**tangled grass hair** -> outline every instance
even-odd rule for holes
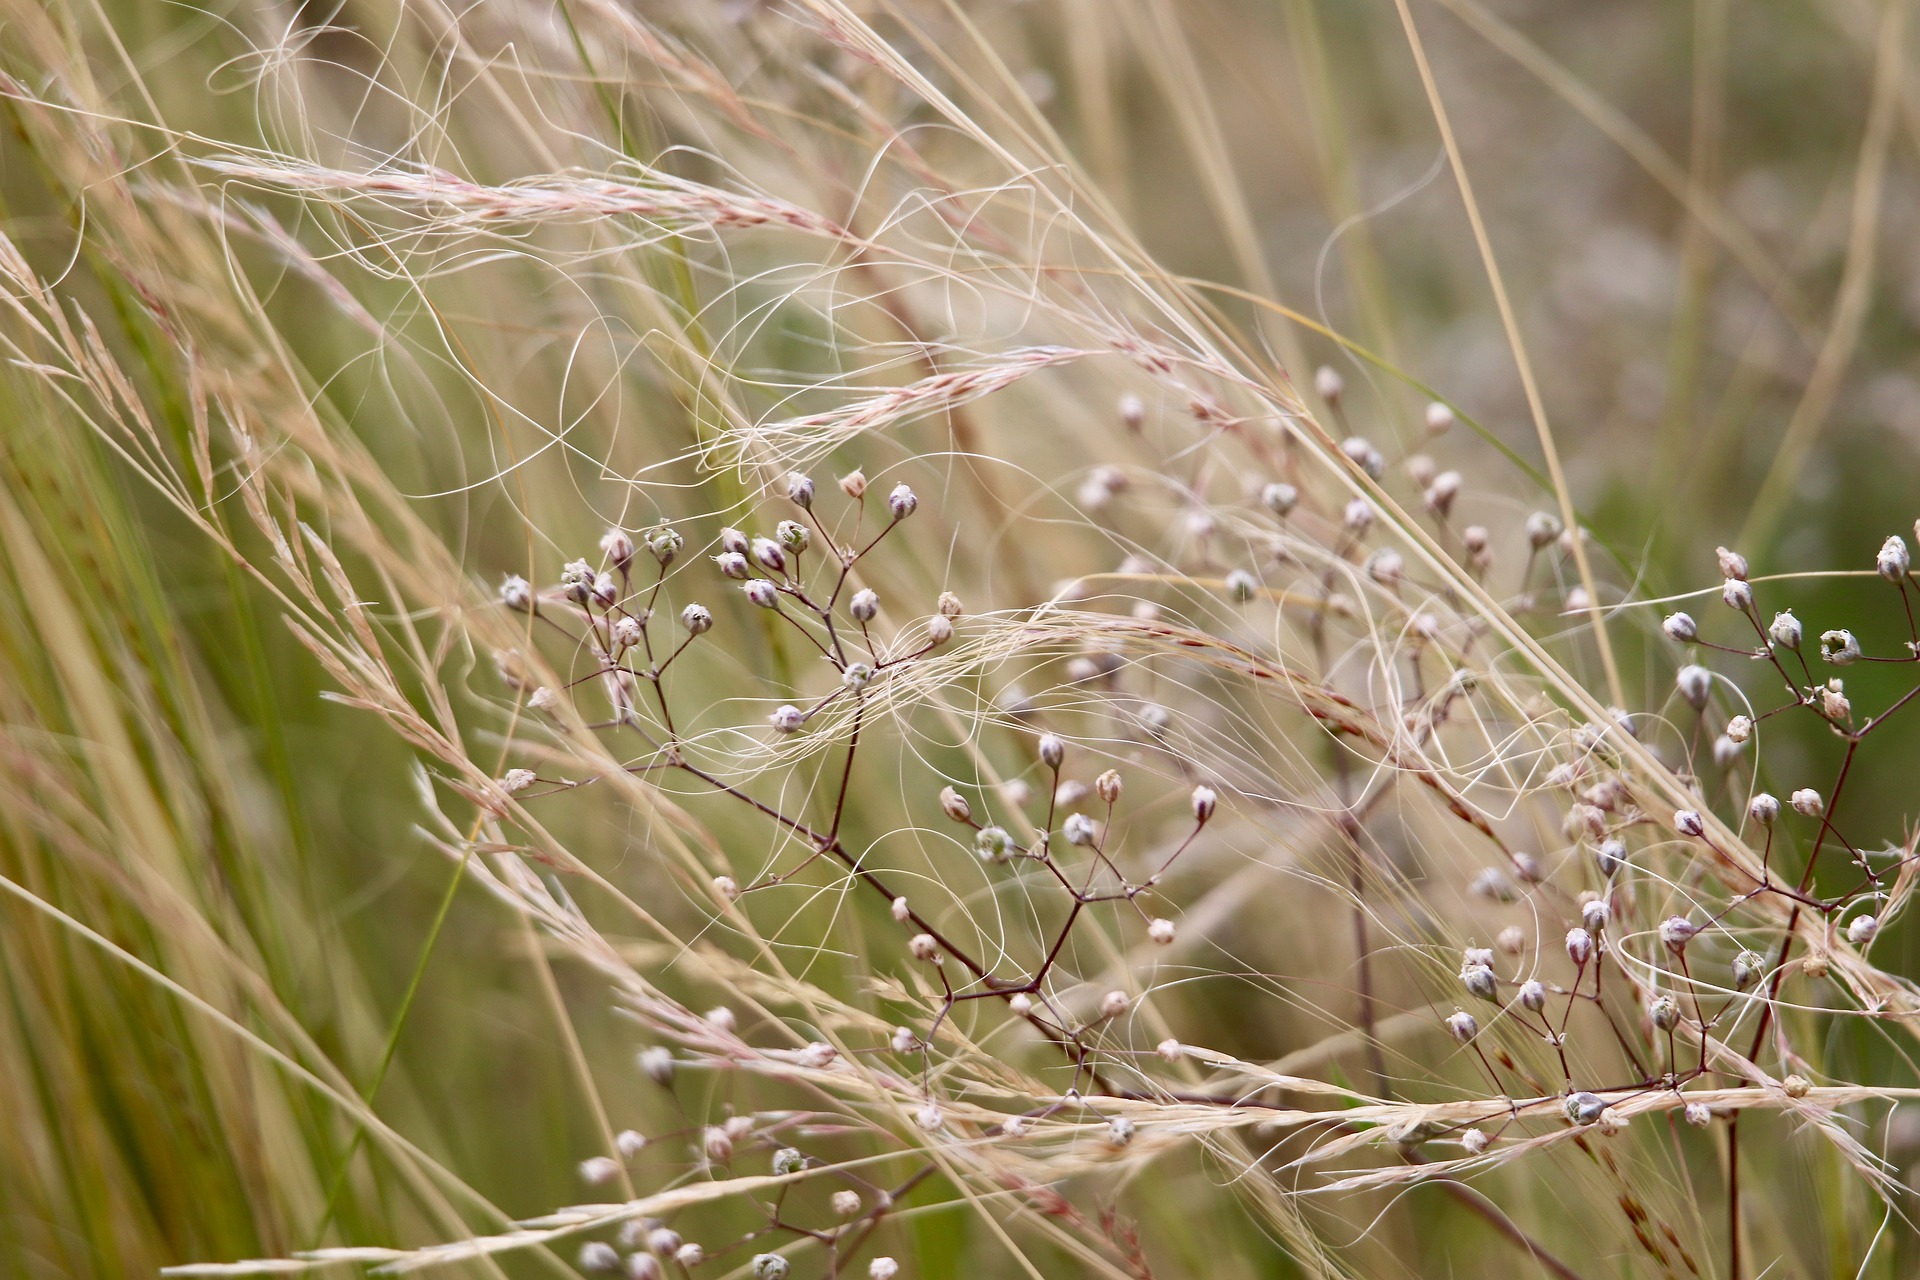
[[[110,1230],[125,1266],[187,1276],[325,1270],[755,1275],[950,1274],[963,1247],[986,1275],[1389,1274],[1467,1258],[1548,1273],[1731,1274],[1874,1235],[1904,1194],[1874,1135],[1915,1087],[1907,1050],[1920,990],[1873,959],[1915,887],[1915,844],[1849,829],[1842,805],[1855,756],[1912,694],[1860,711],[1817,664],[1920,662],[1920,630],[1891,651],[1764,621],[1790,591],[1724,551],[1710,613],[1659,617],[1579,517],[1412,17],[1401,10],[1523,374],[1545,474],[1492,457],[1467,410],[1253,291],[1208,288],[1156,263],[999,55],[995,23],[944,6],[568,4],[368,5],[358,28],[236,15],[212,86],[246,97],[258,136],[219,132],[98,15],[7,5],[6,107],[43,192],[76,213],[64,261],[14,234],[0,244],[8,398],[57,443],[20,451],[21,474],[138,478],[130,511],[219,558],[237,600],[280,620],[325,675],[325,696],[406,749],[337,804],[403,812],[446,871],[396,1018],[349,967],[296,1000],[290,975],[327,965],[325,925],[276,962],[259,917],[300,918],[304,893],[284,867],[153,852],[154,832],[280,847],[192,744],[203,712],[164,706],[119,645],[85,620],[137,568],[35,557],[26,495],[0,498],[12,610],[35,619],[63,712],[16,691],[7,768],[20,830],[64,870],[10,860],[4,887],[35,939],[176,1029],[234,1179],[193,1184],[245,1222],[202,1229],[140,1166],[175,1140],[163,1119],[106,1126],[80,1164],[158,1225]],[[428,961],[449,918],[510,941],[586,1121],[525,1158],[576,1167],[589,1192],[532,1216],[497,1206],[418,1102],[381,1094]],[[1757,745],[1796,716],[1845,745],[1837,778],[1766,787]],[[56,1274],[77,1233],[52,1196],[7,1220],[26,1274]],[[53,1171],[58,1108],[13,1075],[12,1173]],[[62,736],[98,744],[118,790],[62,789]],[[1303,327],[1341,344],[1366,382],[1324,368],[1304,389]],[[1258,241],[1217,189],[1230,249],[1258,280]],[[1871,572],[1911,604],[1906,544],[1891,539]],[[1620,652],[1651,652],[1652,698],[1630,687]],[[1127,38],[1152,46],[1166,13],[1143,5]],[[137,848],[94,868],[85,855],[138,827]],[[429,1055],[412,1061],[408,1095],[435,1091]],[[157,571],[126,590],[163,615]],[[444,1114],[484,1129],[502,1100]],[[1198,76],[1170,40],[1160,70]]]

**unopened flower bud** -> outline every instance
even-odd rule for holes
[[[1100,1008],[1102,1016],[1108,1018],[1116,1018],[1125,1014],[1130,1006],[1130,998],[1125,991],[1111,990],[1103,997]]]
[[[789,500],[803,509],[811,509],[816,491],[814,481],[803,473],[793,472],[786,477],[786,492]]]
[[[1364,498],[1357,497],[1347,502],[1343,515],[1344,527],[1354,535],[1364,534],[1374,522],[1375,514],[1372,504]]]
[[[873,590],[863,588],[855,593],[849,603],[849,613],[858,621],[864,624],[871,621],[877,614],[879,606],[879,598]]]
[[[623,573],[628,571],[635,552],[635,544],[628,533],[618,528],[612,528],[601,538],[600,545],[603,554],[615,569]]]
[[[937,613],[941,616],[950,620],[957,619],[964,615],[964,605],[956,594],[950,591],[943,591],[938,598],[936,608]]]
[[[1678,810],[1674,817],[1675,828],[1682,836],[1697,837],[1704,835],[1704,821],[1698,812],[1690,810]]]
[[[1530,979],[1522,984],[1519,990],[1519,999],[1524,1008],[1534,1012],[1540,1012],[1545,1006],[1547,994],[1545,986],[1537,980]]]
[[[876,674],[875,668],[870,664],[863,662],[849,663],[842,673],[842,685],[850,691],[858,692],[870,684]]]
[[[1704,1103],[1692,1102],[1684,1107],[1683,1114],[1685,1121],[1692,1126],[1705,1128],[1710,1124],[1712,1119],[1712,1112]]]
[[[1097,829],[1093,819],[1084,814],[1076,813],[1066,817],[1063,827],[1063,833],[1068,843],[1075,846],[1089,846],[1094,844],[1097,837]]]
[[[1049,769],[1058,770],[1063,763],[1065,746],[1063,739],[1052,733],[1041,734],[1038,744],[1038,753],[1041,760]]]
[[[1731,964],[1731,977],[1736,990],[1745,991],[1754,985],[1765,973],[1767,966],[1766,958],[1759,953],[1749,950],[1743,950],[1735,956]]]
[[[1477,557],[1483,555],[1489,551],[1491,543],[1490,531],[1483,526],[1477,525],[1469,525],[1462,532],[1463,547],[1469,554]]]
[[[640,645],[644,637],[643,629],[638,621],[631,617],[623,617],[615,621],[609,635],[610,647],[616,656]]]
[[[1142,396],[1129,392],[1121,395],[1117,403],[1118,412],[1124,426],[1131,431],[1139,431],[1145,422],[1146,408]]]
[[[1378,479],[1385,471],[1385,459],[1378,449],[1365,439],[1355,436],[1342,441],[1341,450],[1350,460],[1371,478]]]
[[[1722,599],[1727,606],[1743,613],[1751,613],[1753,606],[1753,596],[1751,586],[1743,579],[1728,578],[1723,582]]]
[[[850,1189],[843,1189],[834,1193],[830,1202],[833,1212],[841,1218],[849,1218],[859,1213],[864,1205],[859,1193]]]
[[[1460,471],[1450,470],[1439,474],[1426,486],[1422,500],[1428,510],[1443,518],[1449,515],[1464,482]]]
[[[1849,630],[1840,629],[1823,632],[1820,639],[1821,659],[1835,666],[1846,666],[1857,662],[1863,654],[1857,640]]]
[[[949,819],[959,823],[966,823],[971,821],[971,810],[969,802],[950,785],[940,791],[939,800],[942,810]]]
[[[1437,436],[1447,431],[1454,425],[1456,418],[1454,410],[1449,406],[1439,401],[1433,401],[1428,404],[1424,413],[1424,420],[1427,431]]]
[[[1810,1082],[1798,1074],[1790,1074],[1781,1081],[1782,1088],[1788,1097],[1795,1099],[1805,1098],[1811,1090]]]
[[[1409,478],[1415,486],[1423,490],[1434,483],[1438,474],[1438,465],[1431,456],[1424,454],[1416,454],[1406,459],[1405,464]]]
[[[786,704],[777,709],[770,717],[770,722],[776,731],[787,734],[798,732],[804,727],[806,716],[799,708],[791,704]]]
[[[900,483],[892,490],[887,500],[890,512],[896,521],[909,517],[917,510],[918,500],[913,490],[906,483]]]
[[[917,1036],[908,1027],[896,1027],[890,1039],[890,1046],[894,1052],[903,1054],[911,1052],[920,1047],[920,1043]]]
[[[891,914],[896,921],[905,922],[911,918],[911,909],[907,898],[903,895],[894,897],[890,905]]]
[[[1873,915],[1865,914],[1856,917],[1847,924],[1846,935],[1849,941],[1856,946],[1865,946],[1873,940],[1879,929],[1879,922]]]
[[[706,1261],[705,1248],[696,1242],[688,1242],[681,1245],[675,1252],[673,1256],[675,1262],[684,1269],[691,1270],[700,1266]]]
[[[594,576],[591,593],[594,601],[603,608],[610,608],[618,601],[619,595],[618,589],[612,574],[601,573]]]
[[[526,789],[537,781],[537,775],[531,770],[520,768],[507,770],[498,781],[501,789],[510,795]]]
[[[1610,918],[1611,911],[1606,899],[1596,897],[1588,900],[1582,905],[1581,914],[1583,925],[1589,932],[1596,933],[1602,931]]]
[[[766,570],[773,573],[784,573],[788,566],[788,559],[780,544],[772,539],[762,537],[753,539],[751,546],[751,553],[753,560]]]
[[[591,1273],[610,1273],[619,1270],[620,1260],[618,1252],[610,1245],[603,1241],[590,1241],[581,1246],[576,1257],[576,1262],[581,1270]]]
[[[1762,792],[1755,795],[1748,806],[1748,814],[1754,821],[1763,826],[1771,826],[1778,817],[1780,810],[1779,800],[1768,793]]]
[[[1478,1030],[1477,1020],[1471,1014],[1461,1010],[1457,1010],[1446,1019],[1447,1030],[1458,1041],[1463,1044],[1469,1043],[1477,1036]]]
[[[1680,668],[1676,675],[1676,686],[1683,699],[1697,711],[1705,709],[1711,695],[1712,681],[1711,673],[1705,668],[1696,664],[1689,664]]]
[[[1176,927],[1173,921],[1165,918],[1156,918],[1150,921],[1148,928],[1148,935],[1151,941],[1161,946],[1170,945],[1176,940]]]
[[[1791,651],[1798,651],[1803,640],[1803,627],[1791,611],[1784,611],[1776,614],[1768,629],[1768,637],[1773,646]]]
[[[764,579],[754,578],[743,583],[742,589],[747,598],[757,606],[770,609],[778,606],[778,592],[772,583]]]
[[[1651,1003],[1649,1012],[1652,1023],[1659,1031],[1672,1031],[1680,1022],[1680,1013],[1678,1004],[1671,995],[1661,995]]]
[[[1563,530],[1564,526],[1559,517],[1547,512],[1536,511],[1528,516],[1524,523],[1524,531],[1530,545],[1536,552],[1544,549],[1555,541]]]
[[[1114,805],[1122,795],[1123,781],[1119,771],[1112,769],[1105,770],[1095,779],[1095,792],[1108,805]]]
[[[678,1232],[669,1227],[661,1226],[648,1232],[646,1238],[646,1246],[651,1253],[661,1256],[670,1256],[681,1247],[683,1240]],[[776,1153],[775,1161],[777,1170],[781,1155],[790,1153],[797,1158],[799,1153],[790,1149],[783,1149],[781,1153]]]
[[[909,951],[914,959],[923,963],[941,963],[941,952],[937,941],[931,934],[921,933],[913,936],[909,941]]]
[[[731,876],[721,875],[715,877],[712,882],[716,894],[724,900],[730,902],[735,900],[739,897],[740,891],[738,884]]]
[[[1584,965],[1592,958],[1594,947],[1593,938],[1586,928],[1575,927],[1567,933],[1565,941],[1566,950],[1571,960],[1577,965]]]
[[[1886,539],[1877,555],[1876,566],[1878,573],[1889,581],[1900,582],[1906,577],[1911,567],[1911,558],[1905,541],[1896,534]]]
[[[1245,569],[1234,569],[1226,575],[1225,586],[1229,598],[1238,603],[1249,603],[1258,594],[1259,584],[1256,578]]]
[[[954,628],[951,620],[936,613],[928,620],[927,629],[930,644],[937,647],[946,643],[952,638]]]
[[[791,1273],[790,1263],[784,1256],[772,1253],[764,1253],[755,1256],[752,1261],[752,1280],[788,1280]]]
[[[674,1075],[675,1063],[672,1051],[662,1046],[653,1046],[641,1051],[637,1058],[640,1070],[651,1082],[664,1087],[670,1084]]]
[[[1266,485],[1261,492],[1261,501],[1270,511],[1279,516],[1285,516],[1296,506],[1299,498],[1298,490],[1293,485],[1281,482],[1274,482]]]
[[[1461,970],[1460,979],[1469,993],[1483,1000],[1494,1002],[1498,1001],[1498,980],[1492,969],[1482,965],[1473,965]]]
[[[1675,915],[1664,920],[1659,927],[1659,937],[1664,946],[1671,952],[1679,954],[1700,930],[1686,917]]]
[[[1471,1128],[1461,1132],[1460,1139],[1463,1147],[1469,1155],[1476,1156],[1483,1154],[1491,1144],[1491,1139],[1483,1130],[1476,1128]]]
[[[744,580],[750,577],[751,568],[745,553],[728,551],[714,557],[714,562],[724,576],[737,580]]]
[[[868,1272],[869,1280],[895,1280],[899,1273],[899,1265],[892,1257],[886,1256],[873,1258],[869,1265]]]
[[[1803,788],[1794,791],[1790,797],[1790,804],[1798,812],[1807,817],[1820,817],[1824,810],[1824,804],[1819,792],[1811,788]]]
[[[863,497],[867,486],[867,480],[862,471],[857,469],[837,481],[840,487],[845,494],[856,501]]]
[[[1697,638],[1697,625],[1692,617],[1684,612],[1675,612],[1665,618],[1662,625],[1664,633],[1671,639],[1682,642],[1690,642]]]
[[[1204,785],[1194,787],[1191,797],[1191,809],[1196,822],[1203,824],[1213,816],[1217,806],[1217,795],[1213,789]]]
[[[595,1156],[579,1163],[579,1173],[582,1179],[592,1185],[601,1185],[610,1181],[620,1173],[620,1163],[611,1157]]]
[[[1736,744],[1742,744],[1750,739],[1754,730],[1754,721],[1746,715],[1736,715],[1729,720],[1726,729],[1726,736]]]
[[[1008,1003],[1009,1010],[1017,1016],[1025,1017],[1031,1013],[1033,1008],[1033,1002],[1031,996],[1024,992],[1019,992],[1010,997]]]
[[[1602,875],[1610,877],[1617,873],[1624,864],[1627,850],[1624,842],[1617,838],[1610,838],[1601,842],[1596,851],[1596,860]]]
[[[510,575],[503,582],[498,593],[501,604],[507,608],[519,612],[524,612],[532,609],[534,601],[532,589],[526,579],[518,575]]]
[[[1337,402],[1344,391],[1344,380],[1338,371],[1329,366],[1322,365],[1316,368],[1314,376],[1314,384],[1316,392],[1322,399],[1331,402]]]
[[[1745,557],[1724,547],[1717,547],[1716,552],[1718,568],[1724,578],[1745,581],[1749,575],[1749,566]]]

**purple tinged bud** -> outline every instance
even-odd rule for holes
[[[754,578],[743,583],[743,591],[752,603],[763,608],[775,608],[778,602],[778,593],[773,584],[763,579]]]
[[[892,490],[887,499],[889,509],[895,521],[909,517],[917,510],[918,500],[913,490],[906,483],[901,483]]]

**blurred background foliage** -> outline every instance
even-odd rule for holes
[[[433,1229],[379,1170],[340,1182],[350,1135],[330,1109],[125,959],[136,956],[274,1044],[308,1044],[350,1092],[378,1086],[380,1114],[512,1214],[568,1202],[598,1131],[522,927],[476,895],[448,895],[448,864],[421,841],[407,746],[323,695],[330,685],[257,587],[130,473],[34,376],[0,370],[0,872],[72,921],[9,894],[0,917],[0,1271],[25,1277],[142,1275],[172,1261],[282,1254],[321,1238],[404,1239]],[[1873,548],[1920,513],[1920,95],[1901,0],[1734,4],[1732,0],[1415,0],[1418,20],[1535,359],[1578,503],[1644,598],[1715,586],[1712,547],[1735,543],[1761,573],[1870,568]],[[1169,270],[1222,283],[1222,309],[1348,376],[1347,416],[1381,439],[1417,442],[1421,396],[1307,326],[1278,325],[1249,295],[1287,306],[1458,402],[1525,460],[1538,454],[1513,365],[1394,5],[1383,0],[1001,0],[963,8],[1068,148]],[[169,405],[168,330],[141,305],[138,277],[67,150],[110,136],[129,150],[90,163],[160,164],[165,141],[143,123],[233,144],[408,155],[491,181],[625,152],[699,170],[708,163],[645,69],[595,68],[616,101],[575,155],[547,156],[450,52],[450,27],[471,19],[489,58],[487,15],[395,0],[195,4],[0,0],[0,224],[42,275],[117,328],[103,334],[154,404]],[[264,300],[254,334],[290,348],[315,397],[407,494],[423,519],[487,580],[553,552],[527,546],[507,485],[453,493],[502,466],[470,380],[449,366],[390,367],[256,236],[235,236],[232,269]],[[448,284],[432,314],[405,280],[355,279],[359,306],[421,349],[444,322],[527,404],[573,405],[553,336],[564,298],[504,310],[511,267],[482,284]],[[685,447],[696,429],[670,367],[647,361],[612,409],[581,415],[589,453],[632,471]],[[1233,1214],[1175,1196],[1149,1206],[1169,1274],[1268,1275],[1279,1265]],[[1410,1274],[1512,1256],[1480,1223],[1424,1190],[1378,1231]],[[552,973],[622,1124],[669,1123],[676,1104],[637,1093],[627,1040],[587,976]],[[1766,589],[1766,604],[1852,625],[1871,649],[1898,646],[1905,620],[1873,583],[1826,579]],[[535,481],[552,546],[585,546],[624,500],[592,467],[558,460]],[[1912,722],[1869,763],[1849,818],[1898,840],[1912,820]],[[702,33],[731,24],[782,40],[778,5],[632,2],[652,20]],[[968,1275],[968,1216],[919,1218],[916,1276]],[[1830,772],[1834,744],[1810,734],[1768,745],[1780,778]],[[1491,446],[1468,446],[1466,470],[1524,510],[1537,502]],[[1669,705],[1672,654],[1648,647],[1628,669],[1648,708]],[[934,33],[963,19],[936,4],[872,5],[873,22]],[[799,318],[762,336],[769,366],[791,366],[816,338]],[[66,121],[26,101],[68,91],[131,122]],[[1900,691],[1897,671],[1852,676],[1855,704],[1879,705]],[[570,10],[528,0],[554,45],[564,50]],[[601,814],[610,865],[633,834]],[[1888,1135],[1903,1166],[1920,1154],[1920,1133]],[[631,353],[611,341],[588,355],[604,365]],[[1858,1256],[1862,1242],[1835,1238],[1833,1260]],[[1890,1265],[1920,1265],[1909,1240]]]

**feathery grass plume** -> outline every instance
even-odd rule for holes
[[[1791,593],[1755,542],[1663,622],[1576,509],[1417,24],[1399,8],[1516,353],[1550,482],[1493,455],[1499,437],[1356,341],[1283,307],[1184,13],[1146,2],[1101,21],[940,5],[366,5],[330,18],[250,8],[208,35],[200,17],[9,6],[0,73],[24,177],[0,245],[1,386],[21,430],[0,511],[4,566],[9,1020],[0,1024],[0,1079],[13,1109],[5,1247],[40,1271],[706,1274],[1376,1274],[1434,1266],[1743,1275],[1899,1217],[1905,1197],[1893,1146],[1920,992],[1887,958],[1920,871],[1913,838],[1856,821],[1860,780],[1916,690],[1866,679],[1920,659],[1904,540],[1854,557],[1907,639]],[[1123,61],[1169,105],[1235,279],[1201,286],[1133,231],[1111,97]],[[1598,116],[1569,75],[1473,6],[1451,2],[1497,47]],[[1047,106],[1040,49],[1066,25],[1084,131]],[[205,43],[153,64],[129,52],[146,20]],[[1285,20],[1327,95],[1313,5]],[[1367,378],[1310,362],[1307,334],[1352,355]],[[229,769],[244,722],[266,768]],[[53,1082],[86,1086],[68,1130]],[[1840,753],[1823,773],[1795,731]]]

